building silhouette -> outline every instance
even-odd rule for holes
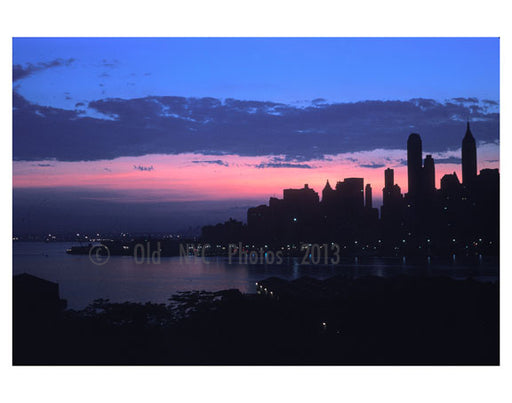
[[[334,189],[327,180],[321,196],[306,184],[302,189],[283,189],[283,199],[272,197],[267,205],[250,208],[247,213],[247,225],[233,221],[203,228],[203,239],[233,242],[243,240],[251,244],[280,247],[305,243],[338,243],[346,254],[375,254],[401,256],[420,255],[424,256],[464,254],[470,256],[498,253],[499,229],[499,169],[484,169],[477,175],[475,140],[469,128],[469,122],[462,143],[462,160],[463,182],[461,183],[456,173],[444,175],[440,181],[440,189],[436,189],[435,162],[431,155],[422,156],[422,139],[418,133],[411,134],[407,141],[408,194],[403,195],[400,186],[394,182],[394,170],[390,168],[384,170],[383,202],[380,212],[374,207],[371,184],[364,185],[364,178],[346,178],[337,182]]]
[[[347,178],[342,181],[338,182],[336,186],[336,189],[339,195],[339,199],[341,202],[340,208],[341,208],[349,214],[359,214],[362,210],[364,206],[364,178]]]
[[[423,172],[423,182],[424,186],[423,190],[425,195],[429,195],[436,191],[435,184],[435,165],[434,160],[431,155],[427,155],[424,161]]]
[[[367,184],[365,188],[365,208],[369,209],[373,208],[372,193],[372,189],[370,184]]]
[[[405,201],[398,185],[394,183],[394,169],[388,168],[384,171],[385,179],[385,186],[383,189],[383,203],[381,207],[381,222],[382,238],[388,241],[385,243],[394,244],[402,237],[402,235],[404,224],[404,205]]]
[[[474,138],[471,132],[469,122],[467,122],[467,127],[465,135],[462,142],[462,181],[464,186],[469,187],[477,176],[477,160],[476,143]]]
[[[412,200],[416,200],[419,196],[421,190],[422,176],[422,142],[420,136],[413,132],[409,137],[407,143],[407,161],[408,183],[408,192],[409,196]]]
[[[335,194],[336,194],[334,190],[331,186],[329,182],[329,180],[327,180],[324,188],[322,192],[322,201],[324,204],[327,203],[333,203],[334,201]]]
[[[453,172],[453,174],[447,174],[442,177],[441,182],[441,191],[443,195],[447,198],[451,197],[453,199],[462,191],[462,187],[456,172]]]

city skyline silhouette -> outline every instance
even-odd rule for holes
[[[343,177],[362,177],[372,185],[374,207],[382,205],[383,168],[391,167],[403,193],[407,193],[406,139],[411,132],[421,133],[424,151],[436,160],[436,188],[444,174],[456,172],[462,181],[460,132],[468,117],[478,138],[478,169],[499,168],[499,40],[495,38],[177,38],[13,38],[13,168],[14,232],[18,235],[39,233],[160,232],[199,234],[201,226],[232,218],[245,221],[247,208],[266,202],[269,196],[280,197],[283,188],[300,188],[305,183],[321,192],[327,179],[333,187]]]
[[[475,141],[468,120],[461,148],[462,181],[455,173],[442,175],[440,189],[436,188],[435,161],[429,153],[423,158],[421,136],[416,133],[410,134],[407,141],[407,169],[408,192],[402,194],[399,184],[395,182],[393,169],[387,167],[384,172],[383,203],[380,209],[373,208],[373,193],[371,184],[365,184],[364,178],[346,178],[339,180],[333,188],[327,180],[321,196],[306,183],[302,189],[283,189],[283,199],[271,197],[268,204],[250,208],[247,212],[247,225],[230,219],[223,224],[203,227],[201,239],[215,243],[235,243],[239,241],[246,243],[281,247],[286,244],[301,245],[305,243],[340,243],[345,254],[382,254],[392,256],[419,255],[428,256],[440,254],[449,255],[461,254],[468,255],[497,254],[499,250],[499,170],[484,168],[477,173],[477,150]]]

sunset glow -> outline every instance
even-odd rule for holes
[[[111,160],[69,162],[55,161],[15,161],[13,182],[14,188],[50,188],[54,187],[87,188],[123,191],[126,195],[125,202],[164,201],[222,200],[227,199],[281,197],[284,188],[300,188],[306,183],[320,194],[328,179],[333,187],[337,181],[350,177],[361,177],[374,188],[374,198],[380,201],[384,180],[383,170],[389,167],[395,169],[395,181],[401,188],[403,192],[407,192],[407,167],[401,162],[406,154],[406,150],[375,150],[366,152],[329,155],[321,160],[311,160],[306,163],[292,162],[289,167],[259,167],[277,160],[282,160],[284,156],[247,157],[228,155],[181,154],[177,155],[149,155],[138,157],[123,157]],[[480,168],[496,168],[500,165],[491,158],[496,155],[498,146],[493,144],[480,147]],[[456,172],[461,178],[461,164],[437,164],[436,169],[436,186],[440,187],[440,179],[444,174]],[[460,155],[460,150],[452,152],[434,154],[434,159]],[[364,165],[377,167],[370,169]]]

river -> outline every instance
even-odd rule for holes
[[[496,258],[484,258],[476,263],[470,264],[459,259],[435,260],[412,264],[407,259],[395,258],[351,258],[338,265],[302,265],[300,258],[285,259],[283,264],[277,265],[259,264],[255,265],[231,262],[226,258],[209,258],[205,260],[198,258],[161,258],[159,263],[146,259],[142,264],[130,256],[112,256],[103,266],[93,264],[87,255],[68,255],[65,251],[74,244],[69,243],[13,242],[13,274],[29,273],[42,278],[59,283],[60,296],[68,301],[68,307],[74,309],[82,309],[95,299],[104,298],[114,302],[166,302],[171,295],[179,291],[198,290],[214,291],[235,288],[245,293],[255,292],[255,282],[273,276],[288,279],[294,279],[304,276],[308,276],[323,279],[342,273],[353,276],[369,275],[386,276],[399,274],[446,275],[456,278],[464,278],[471,276],[483,281],[495,281],[498,277],[498,263]]]

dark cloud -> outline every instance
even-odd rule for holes
[[[86,105],[82,102],[79,102],[75,104],[75,106],[76,108],[83,107]]]
[[[418,98],[414,98],[409,101],[411,102],[422,109],[428,109],[435,108],[435,107],[440,104],[436,101],[432,99]]]
[[[451,98],[457,102],[462,103],[478,103],[478,99],[473,97],[466,97],[468,98],[460,97],[456,97],[458,98]]]
[[[438,164],[455,164],[460,165],[462,161],[460,157],[452,157],[454,156],[446,158],[441,158],[435,159],[435,163]]]
[[[254,166],[257,168],[263,169],[264,168],[296,168],[309,169],[313,169],[313,167],[307,164],[289,163],[272,162],[268,163],[261,163]]]
[[[212,164],[224,166],[229,166],[229,164],[221,160],[195,160],[191,162],[197,164]]]
[[[132,167],[136,170],[143,171],[153,171],[154,169],[154,167],[152,166],[135,165]]]
[[[470,112],[471,110],[471,115],[474,115],[486,111],[484,110],[486,109],[479,105],[470,105],[469,108]]]
[[[482,102],[486,104],[495,106],[499,105],[499,103],[495,101],[491,100],[482,100]]]
[[[109,168],[104,168],[104,171],[111,172],[113,171]]]
[[[41,167],[53,167],[54,165],[46,163],[39,163],[37,164],[32,164],[32,166]]]
[[[213,155],[235,154],[245,156],[259,156],[282,155],[285,161],[269,161],[293,163],[322,159],[327,155],[376,149],[403,149],[411,132],[418,132],[422,136],[423,147],[431,152],[439,152],[459,148],[466,129],[466,119],[470,116],[472,131],[478,142],[496,142],[499,138],[499,113],[491,113],[481,108],[470,108],[461,103],[443,102],[419,98],[406,101],[367,101],[352,103],[318,104],[307,107],[297,107],[281,103],[208,98],[190,98],[167,96],[130,99],[107,98],[90,102],[88,106],[106,119],[85,116],[79,112],[35,105],[14,92],[13,129],[14,160],[32,160],[53,159],[69,161],[111,159],[122,156],[139,156],[149,154],[207,153]]]
[[[13,66],[13,82],[14,82],[40,71],[56,67],[64,66],[68,66],[76,60],[72,58],[68,59],[62,59],[58,58],[49,62],[40,62],[36,64],[28,63],[23,66],[19,64]]]
[[[321,98],[317,98],[312,101],[312,104],[318,105],[319,104],[323,104],[327,102],[325,99]]]
[[[382,168],[386,166],[385,164],[369,163],[371,164],[359,164],[360,167],[365,168],[371,168],[373,169]]]
[[[277,156],[273,156],[270,160],[270,162],[287,162],[298,163],[308,161],[309,161],[313,158],[307,157],[309,156],[293,154],[291,155]],[[322,155],[318,155],[315,159],[326,161],[330,161],[333,159]]]

